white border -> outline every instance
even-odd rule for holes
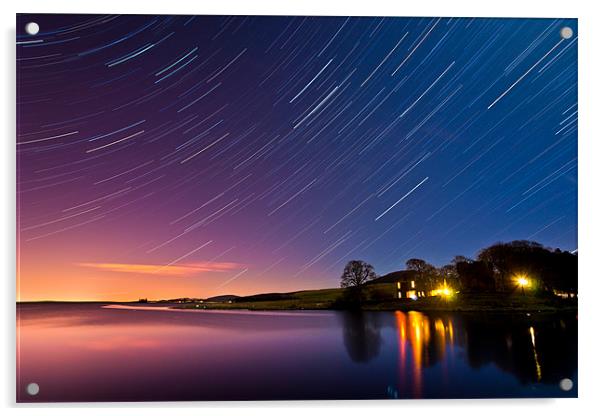
[[[195,412],[194,407],[212,415],[242,413],[246,416],[285,413],[289,415],[326,414],[342,412],[349,415],[363,415],[373,410],[383,414],[410,413],[448,415],[481,415],[486,412],[487,416],[544,412],[548,415],[586,414],[599,412],[595,405],[601,395],[599,391],[602,358],[598,352],[602,343],[600,314],[602,287],[600,248],[602,201],[601,195],[601,110],[599,102],[602,95],[601,84],[602,16],[596,12],[595,1],[557,1],[499,0],[495,2],[463,0],[423,0],[415,1],[373,0],[360,2],[327,0],[220,0],[215,2],[175,0],[163,1],[141,1],[105,0],[98,2],[75,0],[38,0],[4,1],[0,2],[2,27],[2,79],[4,95],[0,101],[3,132],[0,167],[2,173],[0,215],[2,281],[4,285],[1,323],[3,331],[1,376],[0,381],[0,404],[9,408],[9,413],[56,415],[89,413],[95,415],[117,412],[130,414],[163,415],[167,412]],[[579,17],[579,238],[580,276],[579,399],[555,400],[441,400],[437,401],[287,402],[114,404],[27,406],[14,405],[15,361],[15,281],[15,45],[15,16],[16,12],[76,13],[196,14],[358,15],[421,16],[534,17]]]

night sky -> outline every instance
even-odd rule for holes
[[[419,257],[441,266],[458,254],[474,256],[479,249],[498,241],[527,239],[571,251],[577,249],[577,21],[573,19],[504,19],[210,16],[19,15],[17,19],[17,186],[19,299],[120,300],[208,296],[226,293],[244,294],[337,286],[346,261],[359,258],[373,264],[378,274],[401,269],[408,258]],[[33,20],[41,26],[37,36],[26,35],[24,25]],[[573,29],[573,37],[560,36],[564,27]]]

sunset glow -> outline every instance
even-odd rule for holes
[[[577,137],[576,19],[567,19],[488,19],[244,16],[56,15],[17,16],[17,208],[18,300],[128,300],[260,293],[338,287],[342,269],[350,259],[365,259],[379,275],[402,269],[407,258],[425,258],[438,267],[460,254],[469,256],[493,242],[527,239],[571,251],[576,250]],[[33,37],[23,30],[28,21],[37,21],[40,31]]]

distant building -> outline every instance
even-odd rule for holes
[[[399,299],[407,298],[412,299],[416,299],[420,297],[425,297],[429,292],[427,289],[425,292],[424,287],[417,287],[416,280],[412,279],[411,280],[398,280],[396,283],[396,289],[397,293],[396,297]]]
[[[425,297],[438,296],[449,296],[456,292],[449,286],[446,280],[437,282],[432,279],[427,279],[421,278],[417,272],[412,270],[404,270],[393,272],[369,282],[372,284],[386,284],[390,286],[390,290],[385,291],[391,293],[393,298],[400,299],[410,299],[414,300]]]
[[[410,278],[412,279],[397,280],[396,285],[396,297],[399,299],[410,299],[415,300],[422,297],[441,296],[443,295],[448,296],[452,293],[452,289],[448,287],[447,283],[444,278],[443,284],[439,287],[433,288],[431,284],[421,279]]]
[[[403,270],[394,272],[388,274],[373,280],[369,284],[385,284],[391,287],[385,292],[391,293],[393,298],[400,299],[416,299],[422,297],[429,296],[432,289],[422,282],[421,281],[417,272],[412,270]]]

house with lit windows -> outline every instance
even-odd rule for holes
[[[390,293],[392,298],[401,299],[409,299],[414,300],[425,297],[439,296],[446,297],[452,296],[456,291],[448,285],[444,278],[442,282],[434,283],[426,279],[422,279],[416,271],[410,270],[403,270],[394,272],[388,274],[373,280],[369,284],[376,284],[387,285],[390,289],[386,289],[386,293]]]

